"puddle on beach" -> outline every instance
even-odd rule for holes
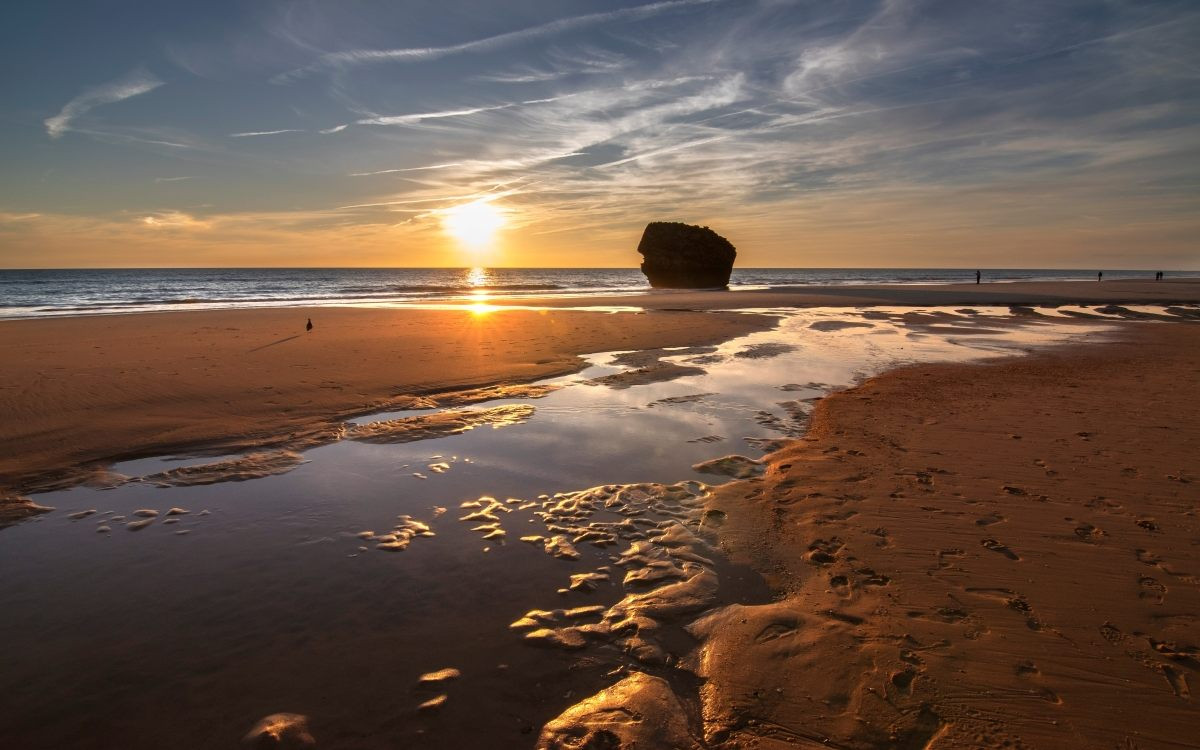
[[[1103,333],[1111,324],[978,309],[781,311],[781,326],[712,347],[597,355],[581,373],[550,380],[530,397],[441,406],[441,411],[470,411],[461,431],[406,433],[399,428],[440,412],[415,408],[354,420],[335,442],[285,455],[138,460],[111,467],[116,475],[147,479],[40,495],[33,499],[58,511],[0,532],[2,665],[0,669],[0,746],[18,748],[204,748],[236,746],[256,722],[275,714],[303,715],[318,747],[533,747],[544,725],[586,699],[641,671],[694,693],[696,679],[671,666],[696,645],[684,628],[719,605],[765,603],[771,596],[759,576],[725,560],[709,545],[720,519],[704,513],[706,486],[757,473],[757,461],[776,441],[799,435],[815,399],[899,363],[978,359]],[[265,726],[286,727],[291,719],[273,717]],[[570,734],[568,714],[554,725]]]

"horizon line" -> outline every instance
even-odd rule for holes
[[[341,271],[364,270],[534,270],[617,270],[640,271],[639,266],[509,266],[487,265],[423,266],[215,266],[86,266],[0,267],[0,272],[65,271],[213,271],[222,270],[277,271],[334,270]],[[744,270],[794,270],[813,271],[846,270],[935,271],[1026,271],[1133,272],[1164,272],[1200,274],[1200,269],[1172,269],[1168,267],[1149,266],[1135,268],[1063,266],[1028,267],[944,266],[750,266],[734,267],[733,271]]]

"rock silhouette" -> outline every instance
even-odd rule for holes
[[[647,225],[637,250],[644,258],[641,268],[653,288],[722,288],[727,286],[737,252],[730,242],[708,228],[677,222],[652,222]]]

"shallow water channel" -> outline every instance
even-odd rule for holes
[[[303,714],[319,747],[532,748],[544,723],[634,668],[686,681],[672,666],[692,645],[681,626],[708,607],[768,601],[771,595],[757,574],[726,562],[711,545],[714,520],[703,513],[705,486],[730,480],[692,467],[733,453],[758,460],[774,441],[802,434],[804,418],[821,395],[903,362],[972,360],[1104,333],[1105,323],[1013,316],[1007,310],[851,311],[818,309],[782,312],[780,327],[715,346],[635,356],[595,355],[585,371],[545,382],[563,387],[541,398],[488,401],[470,409],[527,404],[535,411],[513,424],[481,425],[460,434],[401,443],[343,440],[304,452],[305,462],[277,476],[193,486],[165,486],[135,481],[110,490],[80,488],[34,497],[57,511],[0,532],[0,748],[235,748],[256,721],[277,711]],[[691,581],[689,606],[675,606],[650,636],[631,638],[613,608],[631,595]],[[114,471],[134,478],[215,458],[153,458],[116,465]],[[462,674],[420,686],[421,675],[449,667]],[[430,413],[414,411],[372,415],[363,424]],[[725,462],[716,468],[754,472],[752,462]],[[631,482],[586,496],[557,494]],[[531,609],[543,613],[513,627]],[[408,547],[387,549],[397,537]]]

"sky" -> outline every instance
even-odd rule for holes
[[[638,0],[456,0],[356,1],[188,0],[8,0],[0,11],[0,267],[465,266],[632,267],[645,223],[671,219],[710,226],[733,242],[745,267],[1014,267],[1199,269],[1200,251],[1200,6],[1195,0]]]

